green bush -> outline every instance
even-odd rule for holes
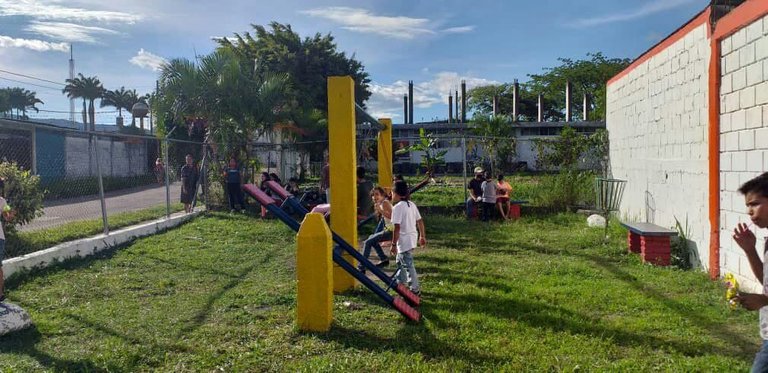
[[[42,215],[43,207],[43,192],[39,185],[40,181],[38,176],[32,175],[30,171],[21,169],[15,162],[0,162],[0,178],[5,179],[5,197],[15,214],[12,220],[7,222],[3,221],[3,228],[5,232],[11,233],[15,233],[17,225],[29,223],[33,219]]]
[[[551,209],[555,211],[564,211],[572,208],[576,206],[593,206],[595,202],[594,179],[594,173],[572,170],[564,170],[556,174],[543,176],[536,194],[536,199],[537,205]]]

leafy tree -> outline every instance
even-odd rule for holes
[[[550,68],[545,68],[545,73],[529,75],[530,80],[526,85],[530,91],[543,93],[545,97],[553,104],[556,110],[563,112],[565,108],[564,93],[567,80],[574,86],[572,91],[574,118],[581,118],[583,106],[581,98],[585,92],[590,98],[590,116],[587,120],[605,120],[606,114],[606,82],[629,65],[632,60],[617,58],[607,58],[600,52],[587,54],[588,59],[582,60],[574,60],[567,58],[559,58],[561,65]]]
[[[513,110],[514,94],[513,96],[514,85],[510,83],[504,83],[499,85],[492,85],[476,87],[472,89],[468,92],[468,109],[478,115],[487,116],[493,114],[493,99],[495,95],[499,97],[499,115],[512,116]],[[519,86],[519,96],[518,121],[536,121],[538,118],[538,94],[533,91],[524,83]],[[553,100],[544,96],[544,111],[543,115],[545,121],[558,121],[564,118],[563,113],[557,110]]]
[[[44,103],[36,97],[36,92],[17,87],[7,89],[6,94],[6,101],[5,105],[8,107],[8,111],[16,110],[16,117],[19,119],[27,119],[26,111],[30,109],[39,112],[39,110],[35,105]]]
[[[89,101],[88,112],[88,118],[90,118],[90,127],[91,131],[95,131],[95,111],[94,104],[96,99],[100,99],[104,93],[104,89],[100,80],[96,77],[86,77],[80,72],[77,77],[73,79],[67,79],[65,88],[62,91],[69,99],[80,98],[84,100],[83,104],[85,112],[85,102]],[[84,121],[87,126],[88,121]]]
[[[165,133],[172,123],[185,125],[192,132],[202,127],[214,144],[218,145],[215,150],[217,154],[222,152],[226,154],[247,153],[245,147],[248,140],[256,138],[272,130],[273,126],[284,118],[284,94],[288,87],[288,76],[267,74],[261,76],[256,73],[248,61],[229,50],[220,49],[202,58],[196,63],[186,59],[173,59],[161,69],[160,90],[154,110],[161,114],[159,124],[160,133]]]
[[[138,95],[137,91],[134,89],[126,92],[126,98],[125,107],[127,111],[131,113],[132,119],[131,127],[136,127],[136,119],[133,115],[132,109],[135,104],[141,102],[146,103],[149,98],[149,94],[142,95]]]
[[[333,36],[317,34],[303,39],[288,25],[272,22],[268,29],[260,25],[251,25],[256,33],[235,34],[236,43],[224,38],[218,41],[223,49],[231,50],[249,62],[251,67],[261,76],[268,74],[288,74],[292,89],[288,93],[288,101],[306,110],[317,109],[327,113],[327,77],[349,75],[355,80],[355,97],[358,104],[362,105],[371,95],[369,88],[370,79],[362,64],[352,56],[348,57],[344,52],[338,52]]]
[[[9,112],[11,112],[12,108],[9,99],[9,89],[7,88],[3,88],[5,89],[0,89],[0,113],[4,114],[3,115],[3,116],[7,116]]]
[[[511,118],[504,115],[488,116],[476,114],[472,121],[474,126],[471,131],[476,135],[481,137],[478,141],[479,145],[483,148],[484,153],[490,165],[490,173],[497,173],[499,169],[498,164],[507,167],[516,153],[516,143],[514,135],[514,129]]]

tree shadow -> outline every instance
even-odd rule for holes
[[[110,363],[105,363],[99,366],[89,359],[70,359],[55,357],[37,348],[37,344],[42,340],[42,335],[34,324],[33,327],[7,335],[0,338],[0,353],[4,353],[22,355],[28,356],[46,369],[68,372],[73,371],[102,372],[118,371],[122,370],[120,367]]]

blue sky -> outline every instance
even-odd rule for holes
[[[330,32],[336,39],[339,49],[356,56],[370,73],[374,95],[368,103],[369,111],[375,116],[391,116],[396,123],[402,122],[402,97],[410,79],[416,84],[414,117],[416,121],[447,117],[447,96],[464,79],[472,86],[501,82],[526,81],[527,75],[558,64],[557,57],[582,58],[588,53],[600,51],[610,57],[634,58],[687,21],[708,4],[708,0],[584,0],[492,1],[481,0],[411,1],[284,0],[280,1],[228,0],[213,1],[135,0],[128,2],[109,2],[89,0],[0,0],[0,74],[0,87],[21,86],[36,91],[45,104],[39,108],[50,111],[68,111],[70,105],[55,82],[63,82],[68,76],[68,43],[74,44],[76,71],[88,76],[97,75],[108,90],[124,86],[145,93],[153,89],[159,64],[168,59],[208,53],[216,47],[211,37],[224,37],[250,30],[250,24],[266,24],[272,20],[289,24],[302,36]],[[114,123],[114,113],[103,113],[96,118],[98,123]],[[69,118],[65,113],[40,112],[39,117]],[[8,72],[45,79],[51,82],[28,79]]]

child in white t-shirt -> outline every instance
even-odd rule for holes
[[[495,181],[491,178],[490,174],[486,172],[484,176],[486,180],[482,182],[481,187],[483,193],[482,198],[483,205],[482,206],[482,216],[481,220],[486,221],[490,220],[494,208],[496,203],[497,193],[497,189]]]
[[[426,245],[425,227],[421,216],[417,207],[413,202],[409,201],[409,190],[406,181],[398,181],[394,184],[393,193],[393,201],[395,205],[393,208],[391,221],[394,225],[394,230],[392,240],[393,244],[391,250],[392,255],[397,253],[396,260],[401,269],[398,273],[397,280],[400,283],[409,283],[412,292],[420,296],[420,287],[417,274],[413,262],[412,250],[417,246],[417,242],[422,247]]]

